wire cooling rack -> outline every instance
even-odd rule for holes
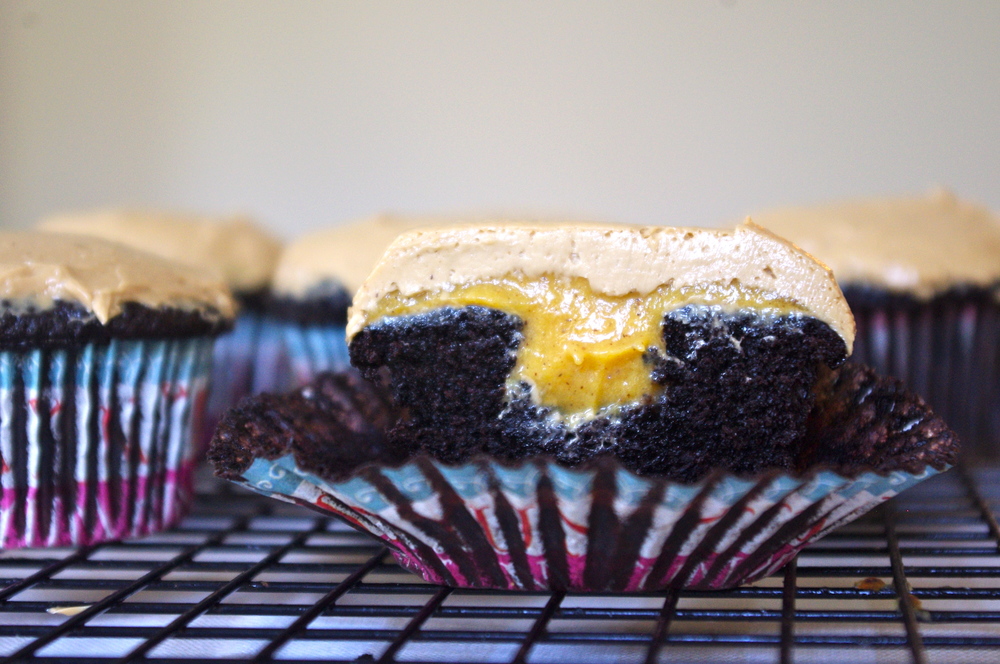
[[[883,663],[906,662],[1000,662],[1000,533],[994,514],[1000,506],[1000,467],[956,469],[920,485],[808,548],[780,574],[729,592],[616,594],[515,593],[454,590],[429,585],[397,566],[380,542],[333,519],[254,495],[204,475],[194,514],[170,532],[137,540],[78,549],[43,549],[0,552],[0,662],[143,661],[517,662],[820,662]]]

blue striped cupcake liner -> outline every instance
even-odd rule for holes
[[[280,392],[294,387],[290,372],[290,360],[286,345],[285,324],[254,311],[244,311],[237,318],[232,331],[217,338],[214,348],[209,398],[206,416],[198,438],[199,456],[203,453],[209,442],[216,425],[226,411],[237,404],[245,397],[262,392]]]
[[[543,456],[511,461],[481,455],[459,464],[443,463],[421,452],[403,459],[405,442],[393,442],[398,413],[382,386],[366,382],[357,371],[325,375],[295,393],[269,397],[225,420],[211,452],[218,473],[255,491],[341,517],[385,542],[399,563],[430,582],[460,587],[518,590],[656,591],[668,588],[719,590],[754,581],[778,570],[805,546],[912,486],[950,467],[958,455],[958,438],[930,408],[897,381],[880,377],[868,367],[848,363],[827,377],[800,446],[802,471],[770,470],[746,478],[720,468],[694,483],[634,474],[612,455],[600,456],[572,469]],[[427,440],[429,430],[419,442],[430,450],[454,445],[455,433],[443,432],[441,442]],[[485,447],[463,439],[471,450]]]
[[[319,373],[346,369],[350,365],[346,337],[346,325],[304,325],[292,323],[283,323],[282,330],[289,358],[291,374],[289,388],[299,387],[308,383]]]
[[[213,340],[206,338],[159,340],[113,340],[107,345],[90,344],[74,348],[0,352],[0,548],[79,545],[140,535],[168,527],[181,519],[191,499],[191,475],[194,463],[193,438],[205,410]]]

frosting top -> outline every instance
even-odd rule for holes
[[[105,210],[90,212],[57,215],[43,220],[38,224],[41,230],[89,235],[119,242],[159,256],[203,269],[214,270],[235,292],[252,292],[268,286],[282,246],[277,240],[243,215],[217,218],[169,212],[129,210]]]
[[[822,206],[783,209],[751,216],[755,222],[791,240],[829,265],[841,283],[858,283],[879,286],[893,292],[906,292],[921,298],[928,298],[955,285],[989,286],[1000,280],[1000,220],[984,207],[961,201],[945,190],[935,190],[925,197],[863,200]]]
[[[853,317],[829,268],[789,242],[750,222],[731,229],[652,227],[603,224],[546,224],[513,222],[506,224],[465,225],[412,231],[397,237],[354,297],[346,333],[349,340],[376,314],[380,300],[389,295],[407,297],[427,292],[444,291],[477,282],[510,276],[532,279],[546,275],[586,279],[594,292],[611,296],[635,294],[644,296],[665,285],[675,289],[697,288],[712,284],[737,285],[795,304],[807,314],[825,322],[844,339],[848,352],[852,347],[855,330]]]
[[[392,240],[403,232],[422,227],[447,224],[448,220],[441,217],[381,214],[307,234],[287,245],[281,255],[275,272],[273,288],[276,293],[297,298],[306,297],[311,290],[323,283],[332,281],[344,286],[351,294],[357,290]]]
[[[103,323],[118,315],[125,303],[134,302],[153,308],[165,307],[202,311],[214,316],[232,318],[235,313],[235,304],[225,284],[196,271],[192,272],[173,262],[115,243],[96,238],[58,233],[21,231],[17,232],[0,232],[0,298],[5,300],[4,309],[16,311],[29,307],[42,310],[52,307],[56,301],[75,302],[88,309]]]

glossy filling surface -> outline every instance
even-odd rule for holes
[[[691,304],[717,307],[722,311],[752,310],[765,317],[801,314],[803,310],[795,304],[740,285],[738,281],[695,288],[674,289],[668,283],[645,295],[611,296],[595,292],[585,278],[557,278],[545,275],[535,279],[508,277],[471,284],[447,291],[418,294],[409,298],[390,293],[380,301],[370,320],[422,313],[443,307],[483,306],[518,316],[524,325],[516,363],[507,383],[509,391],[516,394],[524,383],[530,386],[533,401],[558,412],[567,422],[582,421],[660,393],[663,387],[652,380],[652,358],[665,356],[661,324],[666,313]]]

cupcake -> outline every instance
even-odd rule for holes
[[[228,414],[214,437],[210,456],[218,474],[270,495],[335,513],[386,541],[400,563],[432,582],[469,587],[578,590],[654,590],[670,587],[719,589],[750,581],[777,570],[810,541],[953,462],[957,440],[920,400],[862,367],[845,363],[854,338],[854,320],[829,270],[799,249],[751,223],[727,230],[587,225],[513,225],[431,229],[404,234],[395,240],[354,298],[347,329],[350,357],[358,371],[322,377],[296,393],[255,398]]]
[[[44,230],[89,235],[123,243],[138,249],[206,271],[225,281],[239,304],[239,313],[232,331],[220,337],[216,345],[210,397],[202,440],[207,443],[216,422],[223,412],[249,393],[281,387],[273,380],[279,372],[281,345],[280,331],[264,315],[271,279],[280,250],[280,243],[246,217],[234,216],[216,218],[169,212],[113,210],[54,216],[42,221],[38,227]]]
[[[96,238],[40,232],[0,232],[0,411],[3,415],[0,438],[0,547],[81,545],[143,534],[172,525],[182,516],[191,496],[192,434],[204,409],[213,338],[230,327],[235,306],[223,283],[142,252]]]
[[[1000,219],[982,207],[957,200],[951,193],[938,190],[922,198],[865,200],[808,208],[794,208],[753,215],[754,221],[792,240],[832,268],[856,317],[858,332],[853,357],[899,379],[923,396],[961,435],[967,454],[995,459],[1000,455],[1000,390],[998,386],[998,346],[1000,342],[1000,307],[997,300],[997,287],[1000,282]]]
[[[305,235],[285,247],[277,266],[274,279],[274,293],[269,310],[271,315],[281,323],[292,371],[285,381],[287,387],[304,385],[320,372],[343,369],[349,365],[345,336],[347,312],[353,294],[360,286],[389,244],[402,232],[441,221],[434,217],[381,214]]]

